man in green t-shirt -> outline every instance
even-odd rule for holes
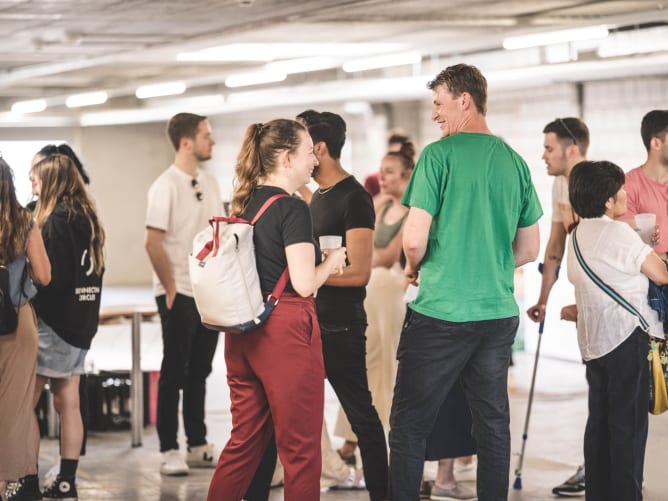
[[[509,410],[507,391],[507,375],[512,345],[519,321],[519,310],[513,295],[513,269],[537,258],[539,247],[538,221],[542,211],[527,165],[519,155],[489,130],[485,119],[487,86],[485,77],[473,66],[459,64],[445,69],[428,85],[434,96],[432,118],[441,128],[444,138],[424,148],[402,200],[410,209],[403,231],[403,244],[407,262],[404,274],[416,285],[420,274],[420,289],[417,297],[409,306],[397,354],[399,364],[391,416],[390,449],[390,497],[393,501],[417,499],[425,454],[425,440],[433,426],[440,406],[459,377],[472,411],[474,436],[478,444],[477,496],[480,501],[507,499],[510,456]]]

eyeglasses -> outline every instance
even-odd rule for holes
[[[195,191],[195,196],[198,201],[202,201],[203,199],[203,194],[201,190],[198,182],[196,178],[191,180],[191,185],[192,187]]]
[[[574,145],[577,145],[577,140],[575,136],[571,130],[566,124],[564,120],[560,118],[556,119],[563,127],[572,140]]]

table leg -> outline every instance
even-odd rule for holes
[[[141,366],[141,328],[142,314],[139,312],[134,312],[132,318],[132,356],[131,379],[131,431],[132,439],[131,443],[132,447],[138,447],[142,446],[143,425],[144,417],[143,394],[143,380]]]

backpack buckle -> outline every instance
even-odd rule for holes
[[[279,302],[279,298],[275,298],[272,294],[269,294],[266,301],[269,302],[273,300],[273,305],[276,306]]]

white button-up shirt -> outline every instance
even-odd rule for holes
[[[649,280],[640,270],[642,264],[652,249],[642,241],[638,235],[627,223],[613,220],[606,216],[600,218],[582,219],[577,228],[577,239],[583,260],[598,277],[638,310],[650,325],[649,334],[655,337],[663,337],[663,327],[656,312],[649,307],[647,296]],[[579,348],[584,361],[602,357],[612,351],[631,335],[640,324],[638,318],[623,308],[598,286],[592,280],[581,267],[574,252],[572,236],[568,248],[568,279],[575,287],[575,294],[578,312],[577,328]]]

